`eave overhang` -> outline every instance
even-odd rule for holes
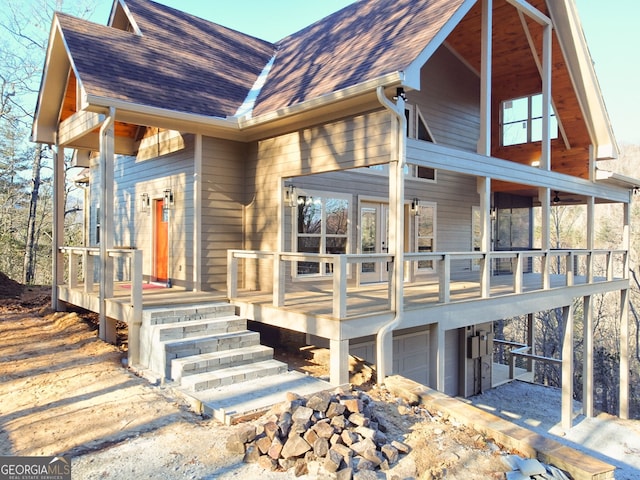
[[[555,31],[563,52],[585,121],[594,146],[597,160],[614,159],[618,158],[619,150],[600,88],[576,7],[573,0],[558,1],[553,0],[546,2],[551,16],[556,27]]]

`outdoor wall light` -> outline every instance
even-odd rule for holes
[[[420,200],[417,198],[412,199],[410,210],[411,208],[411,213],[415,216],[419,216],[419,206]]]
[[[164,192],[164,204],[165,208],[169,208],[173,206],[174,204],[174,195],[171,189],[165,189]]]
[[[140,209],[142,213],[146,213],[149,211],[150,203],[150,199],[148,194],[144,192],[141,196],[141,207]]]
[[[297,194],[296,188],[292,185],[289,185],[285,187],[285,203],[290,207],[296,207],[298,203]]]

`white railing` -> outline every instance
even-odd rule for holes
[[[628,253],[623,250],[526,250],[528,251],[454,252],[405,253],[405,278],[408,286],[417,278],[414,273],[417,269],[418,262],[430,262],[436,266],[437,278],[430,283],[437,288],[437,302],[444,304],[453,302],[452,295],[458,281],[472,281],[479,286],[475,298],[489,298],[495,295],[509,293],[520,294],[526,291],[543,290],[628,278]],[[268,261],[271,265],[272,277],[271,282],[272,306],[284,307],[287,293],[304,291],[305,281],[291,282],[298,261],[318,264],[317,272],[331,271],[331,276],[318,276],[315,280],[331,282],[332,316],[338,319],[347,319],[348,284],[356,289],[361,287],[359,269],[350,266],[365,263],[378,263],[381,267],[389,265],[389,281],[392,275],[394,256],[389,254],[322,254],[228,250],[227,291],[230,299],[239,299],[240,260]],[[465,262],[470,266],[477,262],[478,270],[469,267],[463,275],[459,268],[452,270],[452,262]],[[391,288],[387,292],[387,311],[391,302]],[[470,299],[468,287],[465,291],[465,299]]]
[[[128,305],[130,309],[122,320],[127,321],[128,327],[129,358],[132,363],[137,362],[137,350],[139,346],[139,329],[142,322],[143,298],[143,259],[142,250],[123,248],[107,249],[108,258],[104,261],[108,272],[114,272],[113,263],[115,259],[122,259],[127,268],[121,268],[122,272],[126,271],[130,285]],[[71,290],[80,290],[86,295],[99,295],[95,290],[96,284],[94,276],[94,260],[100,256],[100,249],[96,247],[71,247],[67,246],[59,248],[61,252],[68,256],[68,264],[67,287]],[[104,287],[104,300],[115,298],[114,292],[116,281],[112,275]],[[117,280],[123,281],[124,277]]]

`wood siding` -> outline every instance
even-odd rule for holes
[[[143,272],[146,279],[152,279],[154,272],[154,237],[153,232],[154,218],[153,209],[155,200],[162,199],[165,189],[171,189],[174,196],[174,204],[170,212],[169,239],[169,257],[168,274],[174,284],[192,289],[193,281],[193,225],[194,221],[193,196],[193,136],[184,136],[184,147],[170,154],[154,158],[147,158],[145,153],[139,158],[128,156],[116,156],[114,167],[114,239],[116,247],[135,248],[143,250]],[[99,188],[91,188],[90,242],[93,246],[97,245],[96,232],[97,208],[99,204]],[[98,160],[93,160],[91,167],[91,185],[99,185],[99,169]],[[146,213],[142,211],[142,193],[149,194],[150,204]],[[117,271],[127,268],[123,265]]]
[[[245,193],[245,172],[247,145],[240,143],[208,137],[204,137],[202,149],[202,212],[201,217],[202,239],[202,251],[201,278],[203,290],[226,290],[227,256],[227,249],[243,249],[243,215],[244,205],[252,201]]]
[[[278,232],[281,224],[281,205],[283,179],[311,175],[388,162],[390,157],[390,130],[391,120],[389,114],[383,111],[375,111],[333,123],[305,129],[252,144],[247,171],[245,237],[245,248],[271,251],[280,249]],[[270,273],[265,267],[261,271],[247,272],[246,287],[251,288],[260,288],[260,274],[270,279]]]
[[[408,92],[408,102],[418,105],[434,137],[436,143],[461,149],[476,152],[480,131],[480,80],[476,75],[445,47],[440,47],[421,70],[421,90]]]

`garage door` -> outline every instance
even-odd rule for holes
[[[393,344],[393,372],[420,383],[424,385],[429,385],[429,331],[421,331],[413,333],[394,337]]]

